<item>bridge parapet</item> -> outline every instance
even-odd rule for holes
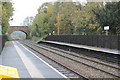
[[[28,35],[28,26],[10,26],[11,30],[13,31],[11,32],[16,31],[21,31],[25,33],[26,35],[26,39]]]

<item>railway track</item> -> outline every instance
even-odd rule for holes
[[[116,66],[113,66],[103,62],[93,60],[89,58],[83,57],[85,56],[76,55],[72,53],[64,51],[59,49],[44,45],[40,45],[33,43],[32,43],[28,41],[21,42],[24,44],[28,47],[41,54],[55,62],[65,67],[73,72],[83,78],[87,78],[85,79],[90,78],[120,78],[119,75],[120,73],[119,72],[120,68]]]
[[[80,55],[73,52],[67,51],[57,48],[51,46],[45,45],[44,44],[40,44],[41,46],[49,48],[55,50],[65,53],[65,54],[71,55],[77,57],[77,58],[81,58],[89,61],[95,62],[103,65],[109,66],[109,67],[112,67],[117,69],[119,66],[118,65],[113,65],[114,64],[104,63],[97,59],[89,58],[90,57],[84,56],[84,55]],[[116,60],[115,60],[116,61]],[[118,61],[118,60],[117,61]],[[119,63],[119,62],[118,63]]]
[[[51,47],[55,47],[62,50],[72,52],[80,54],[78,55],[83,55],[85,56],[83,57],[88,56],[92,58],[95,58],[103,61],[104,62],[116,65],[120,64],[120,59],[119,61],[120,55],[118,55],[114,54],[114,55],[110,53],[105,53],[103,52],[90,50],[77,48],[66,46],[62,45],[58,45],[46,42],[40,42],[40,44],[49,45]],[[98,54],[99,54],[99,55],[98,56]]]
[[[54,68],[55,68],[60,72],[62,73],[69,78],[80,78],[87,80],[88,80],[88,79],[84,77],[77,72],[69,68],[69,65],[68,67],[63,64],[59,63],[53,59],[41,53],[43,52],[39,49],[40,51],[37,50],[26,44],[22,43],[23,44],[29,48],[33,51],[34,51],[40,54],[40,55],[45,56],[41,58],[45,58],[45,61],[49,62],[49,64],[54,66]],[[52,60],[52,64],[51,62]],[[46,61],[46,59],[47,59],[47,60]],[[50,61],[47,61],[48,60]],[[56,63],[58,64],[55,64]],[[57,66],[56,67],[56,65],[57,65]],[[68,78],[68,80],[69,80],[69,79]],[[72,79],[70,79],[70,80],[71,80]]]

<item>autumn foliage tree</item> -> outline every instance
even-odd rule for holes
[[[11,18],[11,17],[13,14],[13,10],[12,3],[10,2],[2,2],[1,4],[0,2],[0,6],[2,6],[2,12],[0,12],[1,13],[2,13],[1,25],[2,27],[2,34],[9,33],[10,31],[10,26],[9,22]]]
[[[57,35],[59,30],[60,35],[102,35],[100,34],[104,35],[104,31],[103,28],[106,23],[110,25],[111,27],[110,33],[111,35],[115,34],[115,35],[119,33],[120,28],[119,27],[120,23],[118,22],[120,21],[119,18],[120,14],[119,13],[119,3],[114,3],[112,2],[105,5],[101,2],[90,2],[86,3],[72,2],[56,2],[54,3],[45,3],[38,9],[38,13],[35,17],[35,18],[31,27],[31,31],[32,37],[44,37],[51,34]]]
[[[105,26],[110,26],[110,30],[109,30],[111,35],[117,35],[118,34],[119,36],[120,32],[120,2],[107,2],[109,3],[105,3],[107,4],[103,7],[98,8],[93,11],[96,16],[97,21],[99,22],[103,30],[104,25]]]

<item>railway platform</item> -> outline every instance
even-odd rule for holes
[[[8,66],[13,67],[18,69],[18,71],[20,78],[66,78],[66,76],[65,76],[50,65],[38,56],[24,46],[18,42],[16,41],[10,41],[6,43],[4,48],[0,56],[0,65]]]
[[[86,49],[90,50],[103,52],[108,53],[120,55],[120,51],[118,50],[113,49],[103,48],[93,46],[81,45],[69,43],[60,42],[54,41],[50,41],[49,41],[46,40],[41,42],[45,42],[55,44],[61,45],[65,46],[63,45],[67,46],[79,48]]]

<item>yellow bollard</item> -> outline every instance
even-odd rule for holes
[[[18,73],[18,70],[15,68],[4,66],[0,65],[0,80],[20,80]]]

